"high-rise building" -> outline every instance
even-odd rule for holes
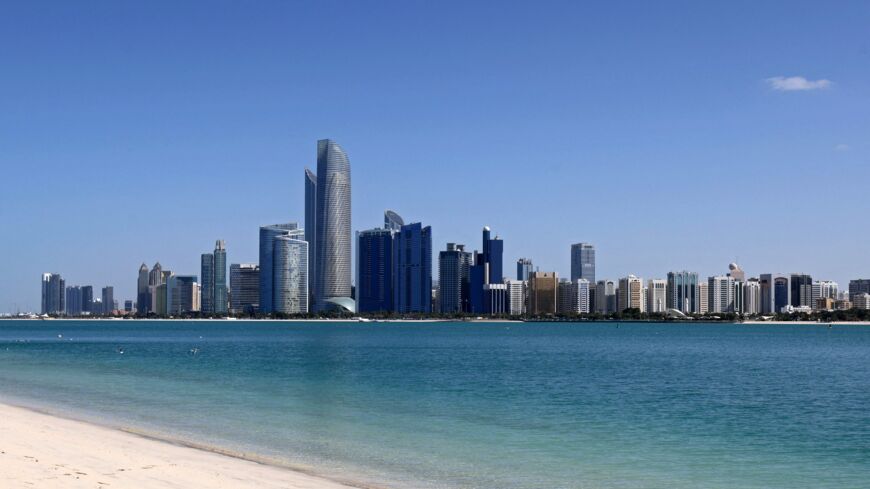
[[[78,286],[66,286],[65,311],[67,316],[78,316],[82,314],[82,299],[81,288]]]
[[[466,251],[463,244],[447,243],[446,250],[439,252],[439,307],[441,313],[446,314],[470,312],[469,303],[469,277],[472,260],[472,254]]]
[[[557,310],[558,275],[554,272],[531,272],[529,276],[528,289],[528,309],[530,314],[537,315],[555,314]]]
[[[65,311],[65,282],[60,274],[48,273],[42,274],[42,293],[41,310],[42,314],[63,314]]]
[[[778,274],[761,274],[759,279],[761,290],[762,308],[761,313],[766,314],[780,313],[784,307],[791,304],[791,289],[789,276]]]
[[[259,291],[260,295],[259,302],[259,308],[260,312],[267,314],[275,312],[273,305],[273,293],[274,275],[273,262],[274,242],[276,238],[286,235],[292,231],[298,231],[298,225],[295,221],[290,223],[277,224],[260,227],[259,234],[259,252],[260,282]]]
[[[82,314],[86,313],[89,314],[93,313],[93,304],[94,300],[93,293],[93,286],[81,286],[82,304]]]
[[[358,312],[388,312],[395,311],[394,301],[395,261],[395,238],[396,232],[389,227],[360,231],[357,236],[357,270],[356,293],[356,307]]]
[[[647,305],[646,310],[650,313],[663,313],[667,311],[667,287],[668,281],[663,279],[650,279],[647,283],[648,294],[647,299]]]
[[[571,281],[573,282],[578,279],[582,278],[593,284],[596,283],[595,278],[595,249],[593,245],[588,243],[576,243],[571,246]]]
[[[309,293],[310,297],[309,306],[312,305],[315,295],[315,279],[316,275],[315,271],[317,251],[316,250],[316,241],[315,237],[316,229],[317,203],[317,175],[307,168],[305,170],[305,186],[304,190],[305,204],[305,218],[304,223],[305,235],[305,239],[309,244]]]
[[[201,307],[202,312],[212,314],[212,313],[223,314],[227,312],[226,256],[226,249],[224,240],[217,240],[213,253],[206,253],[201,255],[201,294],[202,296]]]
[[[743,283],[743,304],[742,313],[748,315],[753,315],[761,313],[761,288],[759,280],[754,278],[752,278]]]
[[[790,304],[795,307],[813,307],[812,292],[813,294],[813,281],[811,275],[801,274],[792,274],[790,278]]]
[[[259,298],[260,270],[258,265],[254,264],[231,264],[230,269],[231,313],[235,314],[252,314],[256,313],[259,307]]]
[[[571,281],[563,278],[558,285],[558,290],[557,309],[560,314],[585,314],[590,312],[589,304],[590,288],[590,282],[581,278]]]
[[[167,279],[166,283],[158,288],[165,288],[166,297],[165,301],[166,309],[166,314],[175,315],[200,311],[200,290],[196,275],[176,275],[172,274]]]
[[[397,232],[401,230],[401,227],[405,225],[403,218],[395,212],[391,210],[385,210],[384,215],[384,229],[385,229]]]
[[[201,304],[201,309],[203,313],[209,314],[214,313],[214,253],[203,253],[201,256],[201,289],[202,293]]]
[[[596,283],[595,302],[595,312],[602,314],[607,314],[616,312],[617,306],[616,285],[614,281],[610,280],[600,280]]]
[[[817,294],[814,289],[814,295],[817,299],[820,298],[830,298],[835,300],[838,298],[839,288],[838,283],[833,281],[824,280],[815,283],[814,286],[818,285],[818,290]]]
[[[349,160],[340,146],[333,141],[326,139],[318,141],[315,231],[315,310],[323,310],[330,299],[347,299],[351,297],[351,177]],[[266,272],[261,263],[261,274]]]
[[[527,258],[521,258],[517,260],[517,280],[527,282],[529,278],[529,274],[533,271],[533,267],[532,260]]]
[[[677,272],[669,272],[667,278],[667,304],[668,308],[672,308],[685,313],[696,313],[700,312],[700,299],[698,274],[694,272],[682,271]]]
[[[850,300],[854,300],[854,297],[859,294],[870,293],[870,279],[855,279],[851,280],[850,279],[848,292]]]
[[[617,300],[619,312],[624,311],[627,309],[636,309],[641,312],[644,312],[645,308],[643,293],[643,280],[633,275],[628,276],[620,279],[617,293],[619,298]]]
[[[508,313],[513,316],[518,316],[526,314],[526,294],[527,284],[525,281],[517,280],[506,280],[508,303]]]
[[[137,296],[136,294],[137,312],[140,315],[146,315],[149,309],[149,295],[148,291],[149,281],[149,271],[147,265],[143,262],[139,269],[137,283]]]
[[[113,286],[106,286],[102,288],[102,314],[112,314],[115,308],[114,306],[115,302],[113,292]]]
[[[432,294],[432,238],[430,226],[423,227],[420,223],[412,223],[401,227],[396,237],[396,267],[395,306],[398,313],[430,313],[432,308],[431,302]]]
[[[852,307],[856,309],[861,309],[865,310],[870,309],[870,294],[866,293],[858,293],[853,296],[852,301]]]
[[[303,314],[309,312],[308,273],[308,244],[304,239],[304,230],[293,230],[283,235],[277,236],[273,241],[273,312],[287,314]]]
[[[734,277],[727,275],[708,277],[707,287],[708,291],[708,312],[715,313],[726,313],[735,312],[734,297]]]
[[[490,283],[497,284],[503,283],[503,242],[499,237],[491,238],[491,229],[485,225],[482,232],[482,252],[476,253],[474,257],[474,264],[470,267],[469,278],[470,289],[469,298],[471,311],[475,313],[492,313],[488,309],[483,297],[483,286]]]
[[[709,311],[709,286],[708,282],[703,280],[698,283],[698,313],[703,314],[707,314]]]
[[[483,295],[485,304],[484,308],[491,314],[499,315],[508,313],[508,302],[507,287],[504,283],[494,284],[485,284],[483,287]]]

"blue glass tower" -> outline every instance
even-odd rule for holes
[[[395,311],[394,300],[395,259],[394,252],[394,247],[396,232],[390,229],[371,229],[359,233],[357,243],[357,263],[358,271],[356,287],[356,303],[358,312],[382,312]]]
[[[476,253],[474,265],[470,268],[470,287],[469,296],[471,312],[478,313],[492,313],[484,298],[484,285],[491,284],[501,284],[503,280],[503,242],[499,237],[491,238],[491,230],[487,225],[482,231],[482,252]]]
[[[423,227],[419,222],[402,226],[396,240],[397,251],[395,299],[397,311],[401,313],[431,313],[432,279],[432,239],[430,226]]]

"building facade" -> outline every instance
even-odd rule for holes
[[[294,236],[298,236],[299,229],[297,222],[288,222],[290,223],[277,224],[260,227],[259,234],[259,263],[260,271],[259,276],[260,280],[259,291],[260,295],[259,302],[259,312],[266,314],[277,312],[274,310],[273,297],[274,291],[273,287],[274,281],[274,277],[273,254],[275,245],[275,241],[278,237],[287,235],[294,231]]]
[[[356,303],[357,311],[362,313],[395,311],[394,301],[395,297],[394,285],[396,277],[395,272],[395,238],[396,232],[388,228],[360,231],[357,236],[357,264]]]
[[[558,275],[554,272],[531,272],[529,276],[528,289],[528,309],[530,314],[535,315],[540,315],[555,314],[557,311]]]
[[[571,246],[571,281],[573,282],[578,279],[584,279],[593,284],[596,283],[595,276],[595,249],[593,245],[589,243],[576,243]]]
[[[643,280],[633,275],[619,279],[617,304],[619,313],[628,309],[635,309],[641,312],[645,311],[643,287]]]
[[[60,274],[52,273],[43,273],[42,278],[41,313],[51,315],[64,314],[66,308],[65,303],[66,299],[65,294],[65,282]]]
[[[664,313],[667,309],[667,287],[668,281],[663,279],[650,279],[647,283],[647,312],[652,313]]]
[[[308,271],[308,244],[304,239],[304,230],[294,230],[273,239],[273,297],[272,312],[284,314],[304,314],[309,312]]]
[[[258,265],[254,264],[232,264],[230,267],[230,311],[234,314],[253,314],[257,312],[259,307],[259,296],[260,270]]]
[[[349,299],[352,294],[351,244],[351,176],[349,159],[342,148],[331,139],[318,140],[317,157],[317,176],[315,229],[314,310],[323,310],[332,299]],[[265,272],[261,263],[261,273]]]
[[[466,252],[463,244],[447,243],[446,250],[439,252],[439,309],[442,314],[454,314],[470,312],[469,302],[470,272],[472,261],[472,253]]]
[[[397,313],[430,313],[432,309],[432,238],[430,226],[423,227],[421,223],[412,223],[401,227],[396,239],[396,283],[394,295]]]
[[[667,278],[667,307],[677,310],[684,313],[700,313],[700,295],[698,279],[698,274],[694,272],[684,271],[669,272]]]

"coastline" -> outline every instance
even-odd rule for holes
[[[11,404],[0,401],[0,416],[4,420],[0,427],[0,475],[3,487],[84,488],[120,486],[153,489],[181,487],[194,489],[225,488],[367,489],[362,485],[348,481],[331,480],[302,469],[284,466],[268,459],[164,437],[130,428],[114,428],[69,418],[28,407]]]

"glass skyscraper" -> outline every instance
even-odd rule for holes
[[[595,278],[595,249],[593,245],[588,243],[576,243],[571,246],[571,282],[576,281],[578,279],[584,279],[592,283],[596,283]]]
[[[482,252],[476,254],[474,263],[470,270],[470,284],[469,299],[471,312],[480,313],[491,313],[484,298],[484,285],[491,284],[501,284],[503,280],[503,242],[499,237],[491,238],[491,229],[486,225],[482,232]]]
[[[230,282],[231,312],[235,314],[243,313],[250,314],[255,313],[258,308],[259,300],[260,268],[255,264],[232,264],[230,267]]]
[[[525,258],[521,258],[517,260],[517,272],[516,279],[522,281],[528,281],[529,275],[533,270],[533,264],[531,259]]]
[[[309,289],[310,303],[315,296],[316,259],[317,253],[315,236],[316,232],[317,198],[317,175],[307,168],[305,170],[305,185],[304,190],[305,206],[304,233],[305,241],[309,243],[308,250],[309,254],[308,267]]]
[[[314,242],[315,256],[314,276],[315,302],[315,310],[325,308],[329,299],[338,298],[349,298],[351,294],[351,180],[349,160],[340,146],[333,141],[327,139],[318,141],[317,157],[316,205]]]
[[[447,250],[439,252],[439,305],[441,313],[460,313],[469,311],[469,275],[472,258],[471,253],[466,252],[463,244],[447,243]]]
[[[362,231],[358,234],[357,245],[357,266],[358,270],[356,286],[356,307],[358,312],[380,312],[395,311],[394,300],[395,258],[395,238],[396,232],[389,228]]]
[[[397,266],[395,294],[396,310],[401,313],[431,313],[432,285],[432,245],[431,226],[423,227],[419,222],[407,225],[402,226],[396,240],[397,252]]]
[[[201,255],[201,311],[204,313],[214,313],[214,274],[214,253],[205,253]]]
[[[260,311],[264,313],[270,313],[274,312],[273,303],[273,261],[274,241],[277,237],[285,235],[298,229],[298,224],[294,222],[278,224],[260,227],[259,236],[260,298],[259,303]]]
[[[304,239],[304,230],[293,230],[284,235],[278,236],[273,240],[274,245],[273,254],[273,312],[288,314],[300,314],[309,312],[308,303],[309,299],[308,286],[308,244]]]
[[[65,282],[60,274],[44,273],[42,276],[42,291],[41,310],[42,314],[63,314],[65,311]]]
[[[698,274],[694,272],[681,271],[679,272],[669,272],[667,278],[667,307],[686,313],[695,313],[700,312],[700,293],[698,279]]]

